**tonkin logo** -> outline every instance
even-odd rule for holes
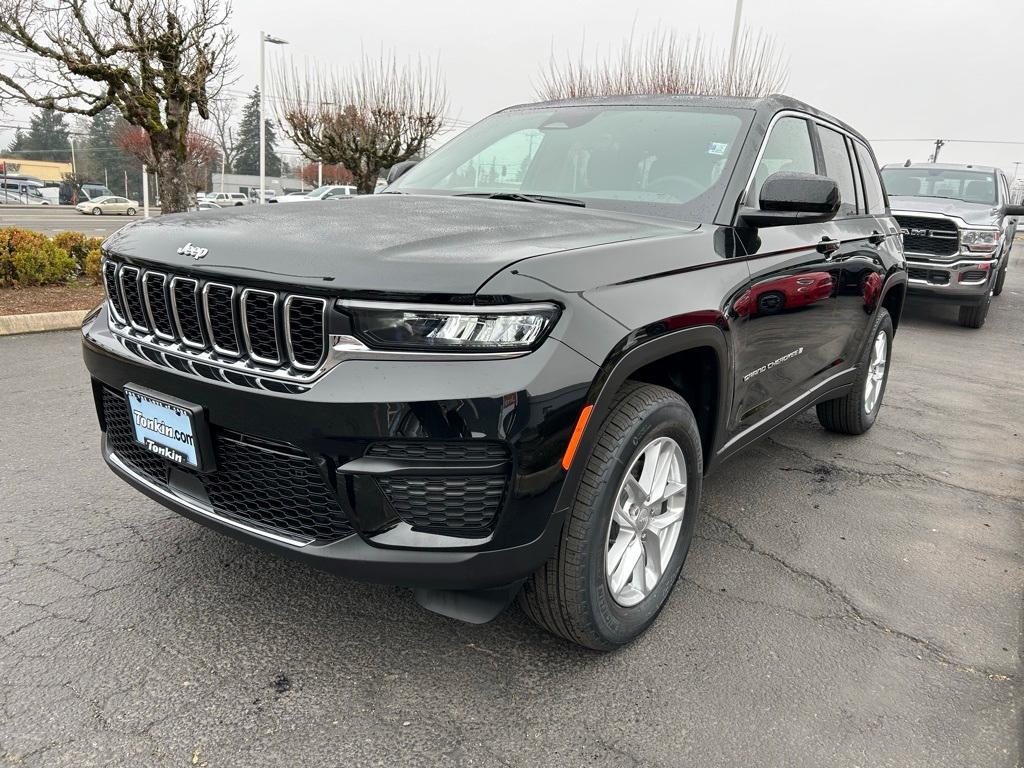
[[[190,242],[176,250],[179,255],[190,256],[195,260],[203,259],[210,251],[206,248],[196,247]]]

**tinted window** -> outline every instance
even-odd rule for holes
[[[861,143],[853,142],[860,163],[860,167],[865,187],[867,202],[867,212],[873,214],[884,213],[885,203],[883,189],[876,167],[869,151]]]
[[[416,193],[483,196],[498,193],[536,194],[576,198],[590,207],[708,220],[720,206],[723,188],[738,149],[741,128],[751,113],[745,110],[651,106],[642,107],[601,105],[507,111],[491,116],[431,154],[392,185],[392,190]]]
[[[761,187],[766,179],[772,174],[780,171],[810,173],[816,173],[813,150],[807,122],[803,119],[792,117],[785,117],[776,122],[766,143],[764,152],[756,170],[749,203],[752,207],[758,204]]]
[[[844,135],[823,126],[819,126],[819,133],[825,165],[825,173],[838,183],[841,200],[838,216],[855,214],[857,210],[856,201],[856,188],[851,164]]]

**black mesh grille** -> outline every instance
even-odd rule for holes
[[[209,327],[212,335],[212,342],[217,348],[235,356],[240,353],[235,327],[233,300],[233,288],[210,283],[205,288]]]
[[[931,270],[923,268],[912,267],[908,269],[908,278],[912,280],[917,280],[926,281],[932,284],[939,285],[945,285],[949,283],[949,276],[947,272],[940,270]]]
[[[227,432],[214,438],[218,471],[200,476],[216,512],[283,531],[322,540],[334,540],[350,535],[353,531],[312,460],[304,454],[288,446],[270,444]]]
[[[506,483],[505,476],[425,477],[390,476],[378,478],[377,483],[395,510],[406,522],[418,528],[457,533],[483,532],[491,527],[500,509]]]
[[[155,481],[164,484],[168,482],[168,463],[163,459],[151,453],[135,442],[129,407],[126,398],[104,387],[102,394],[102,401],[108,441],[118,457],[133,468]]]
[[[988,276],[988,272],[981,270],[969,270],[962,273],[960,279],[962,281],[973,282],[982,281]]]
[[[103,270],[104,282],[107,295],[117,314],[123,319],[125,315],[124,306],[119,292],[117,286],[116,275],[118,263],[111,261],[105,261]]]
[[[313,459],[292,446],[270,442],[228,431],[215,431],[213,438],[217,469],[204,475],[175,465],[180,471],[199,476],[216,513],[287,534],[327,541],[343,538],[354,532]],[[109,443],[121,460],[157,483],[166,484],[171,463],[150,453],[134,442],[127,402],[122,394],[103,388],[102,401]]]
[[[149,327],[144,308],[139,282],[140,271],[136,267],[122,266],[119,277],[128,318],[132,323],[145,328]]]
[[[365,455],[400,460],[420,460],[444,462],[475,461],[500,461],[507,460],[509,456],[507,447],[499,443],[492,443],[480,441],[389,441],[371,445]]]
[[[291,299],[288,315],[288,326],[287,331],[290,335],[293,362],[307,368],[316,368],[322,361],[325,354],[324,323],[324,303],[319,300],[295,297]]]
[[[900,215],[896,218],[903,232],[904,251],[940,256],[949,256],[957,253],[959,246],[959,236],[956,224],[951,219],[907,216]]]
[[[194,344],[204,344],[204,339],[200,318],[196,293],[196,282],[191,280],[174,279],[172,286],[177,320],[182,338]]]
[[[244,298],[245,322],[251,353],[264,361],[280,362],[280,353],[278,347],[275,313],[275,306],[276,298],[275,294],[261,291],[252,291],[246,293]]]
[[[144,284],[151,314],[151,320],[155,329],[164,335],[170,337],[174,337],[174,331],[170,320],[164,288],[166,280],[164,275],[152,273],[144,276]]]

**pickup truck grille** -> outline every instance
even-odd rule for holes
[[[895,217],[902,231],[905,252],[943,257],[955,255],[959,248],[959,233],[956,223],[949,218],[910,216],[900,214]]]
[[[286,377],[305,377],[319,369],[326,359],[328,340],[326,325],[327,301],[321,298],[253,288],[127,264],[107,258],[102,271],[113,328],[120,333],[179,356],[215,365],[219,362]]]

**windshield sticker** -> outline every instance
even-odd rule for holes
[[[708,154],[720,156],[725,154],[728,147],[728,143],[718,142],[711,142],[708,147]]]

